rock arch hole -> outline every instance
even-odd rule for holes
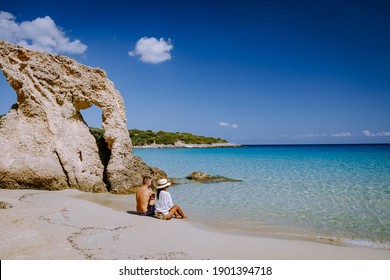
[[[17,102],[15,90],[9,85],[5,78],[3,74],[1,72],[0,77],[0,116],[7,114],[10,109],[16,106],[17,106]]]
[[[107,168],[110,158],[111,154],[111,150],[109,149],[107,144],[104,138],[104,131],[102,128],[102,112],[100,108],[94,105],[89,108],[80,111],[81,116],[83,117],[84,121],[89,128],[90,132],[95,139],[99,152],[99,157],[104,167],[103,177],[103,181],[106,185],[110,192],[110,186],[108,180]]]

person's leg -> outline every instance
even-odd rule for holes
[[[179,211],[176,211],[173,216],[173,217],[177,218],[181,218],[181,215],[177,212]]]
[[[174,216],[172,215],[176,215],[176,213],[182,217],[183,219],[188,217],[186,216],[185,216],[182,210],[179,205],[174,205],[170,210],[168,214],[165,216],[168,221],[170,219]]]
[[[176,210],[179,215],[184,219],[188,217],[184,214],[184,213],[180,207],[181,206],[176,205],[178,206],[178,209]]]
[[[146,213],[146,216],[154,216],[155,214],[155,205],[148,205],[148,209]]]
[[[172,218],[182,218],[182,217],[178,212],[177,210],[172,216]]]

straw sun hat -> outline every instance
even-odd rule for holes
[[[164,188],[171,185],[171,184],[168,180],[164,178],[165,179],[160,179],[158,180],[158,184],[157,189]]]

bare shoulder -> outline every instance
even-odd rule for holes
[[[138,187],[137,194],[139,196],[146,196],[148,197],[154,194],[155,193],[151,190],[147,188],[140,187],[139,189]]]

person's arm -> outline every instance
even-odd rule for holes
[[[152,204],[150,203],[155,201],[155,193],[151,191],[150,193],[149,200],[149,204]]]

